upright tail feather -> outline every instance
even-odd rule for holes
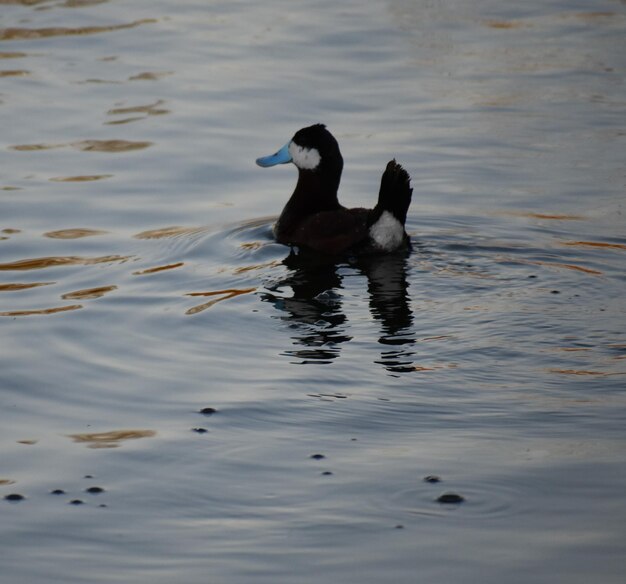
[[[410,185],[410,177],[407,171],[393,159],[387,165],[381,179],[378,202],[375,209],[375,214],[376,220],[381,216],[384,211],[389,211],[403,226],[405,223],[408,209],[410,205],[412,197],[412,189]]]

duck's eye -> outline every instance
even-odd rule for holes
[[[317,168],[320,162],[321,157],[317,149],[300,146],[294,142],[291,142],[289,146],[289,152],[293,162],[299,169],[313,170]]]

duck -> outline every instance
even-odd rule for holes
[[[264,168],[282,164],[293,163],[298,171],[298,179],[294,190],[273,228],[273,233],[277,242],[300,250],[304,249],[328,255],[376,253],[387,253],[410,248],[410,240],[405,229],[405,223],[412,196],[409,173],[394,159],[390,160],[382,174],[377,205],[373,208],[346,208],[339,203],[338,192],[343,166],[343,159],[337,141],[324,124],[319,123],[298,130],[290,141],[274,154],[256,159],[256,164]]]

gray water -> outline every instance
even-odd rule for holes
[[[0,580],[4,583],[414,583],[622,583],[626,566],[626,490],[625,141],[626,4],[618,0],[578,1],[404,0],[335,2],[0,0],[0,340],[0,495],[21,494],[23,501],[0,500]],[[295,183],[295,168],[259,169],[253,160],[282,146],[298,128],[323,121],[339,140],[346,165],[339,197],[348,206],[373,205],[383,167],[393,156],[411,172],[415,198],[407,222],[413,245],[411,254],[331,263],[302,262],[271,240],[271,227]],[[443,492],[462,496],[461,504],[438,503]]]

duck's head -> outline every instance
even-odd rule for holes
[[[269,156],[258,158],[255,162],[262,167],[267,167],[292,162],[302,172],[340,174],[343,166],[343,160],[336,140],[323,124],[316,124],[299,130],[288,143],[275,153]]]

